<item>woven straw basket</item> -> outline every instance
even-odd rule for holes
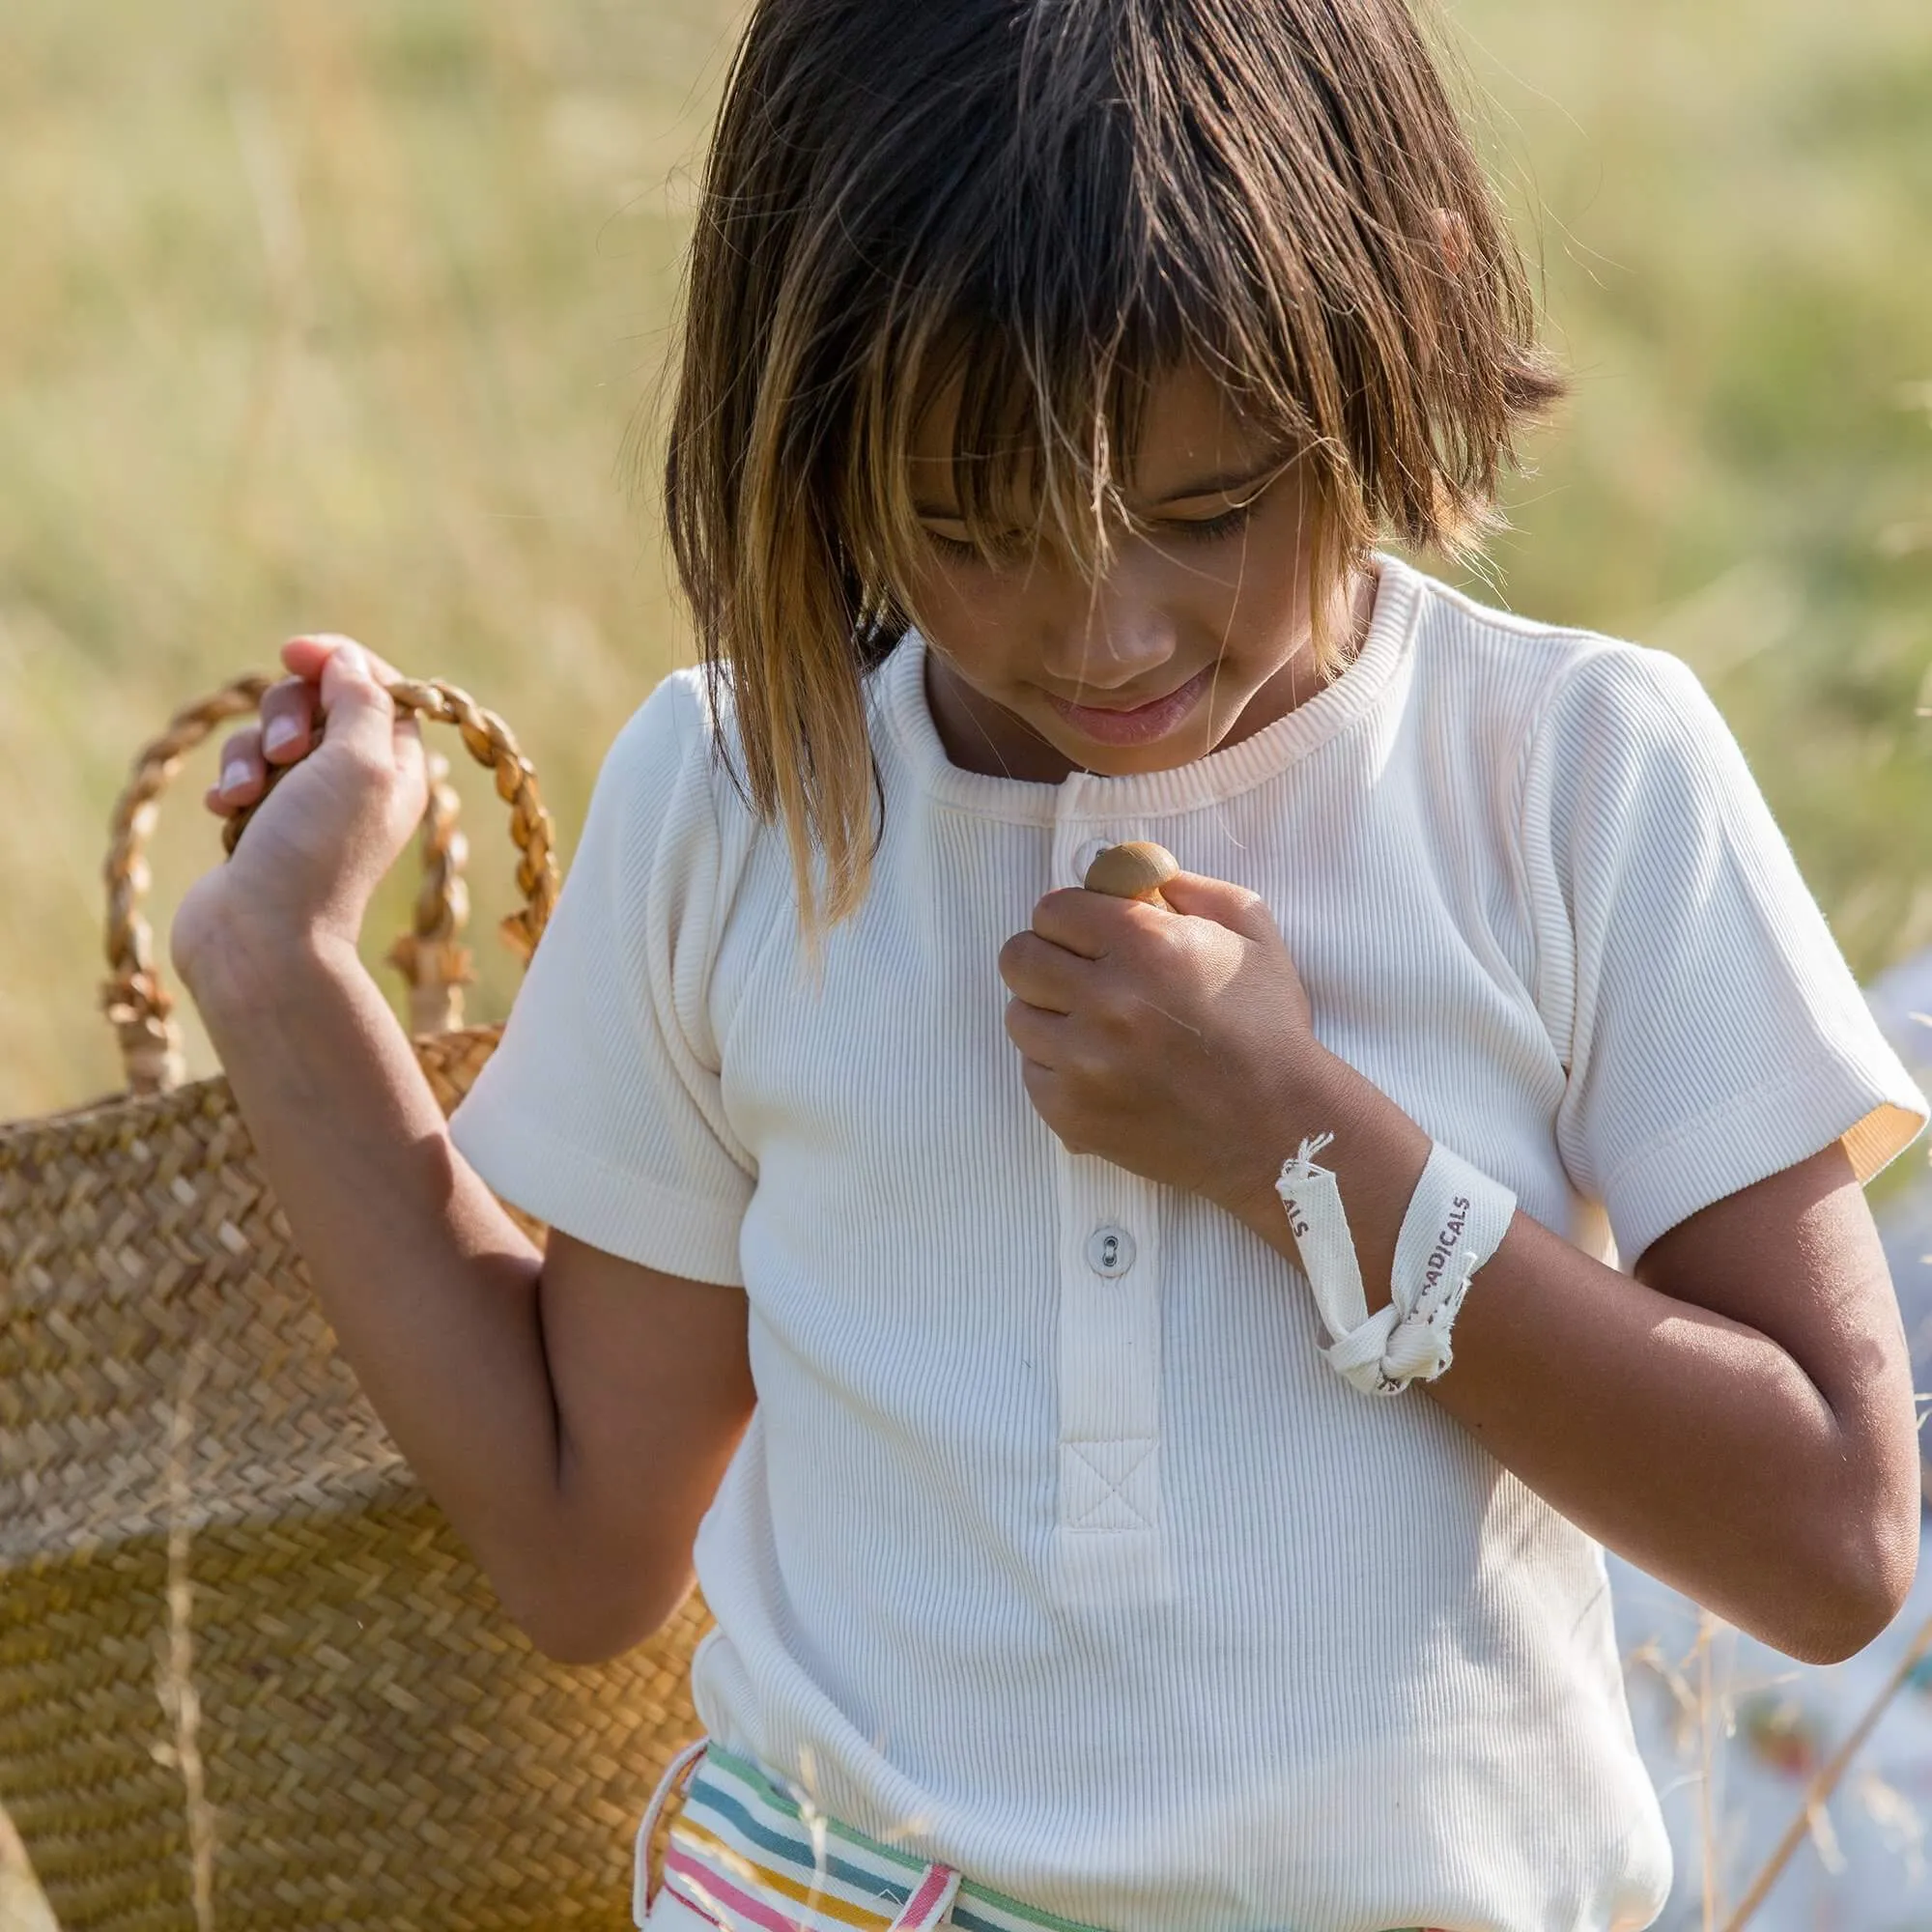
[[[70,1114],[0,1126],[0,1791],[63,1927],[161,1932],[275,1928],[629,1927],[629,1838],[660,1766],[697,1730],[685,1681],[704,1611],[696,1598],[658,1639],[613,1663],[585,1670],[555,1665],[534,1652],[401,1459],[335,1349],[224,1079],[181,1085],[178,1046],[138,904],[156,797],[188,751],[222,720],[252,709],[270,680],[252,676],[184,711],[139,759],[116,812],[109,862],[108,1009],[119,1030],[129,1094]],[[453,1029],[468,959],[455,938],[465,911],[453,797],[439,769],[424,832],[426,876],[412,933],[390,955],[412,980],[417,1057],[445,1110],[467,1091],[498,1037],[496,1028]],[[501,723],[450,686],[399,682],[398,704],[457,726],[511,809],[526,908],[503,924],[526,958],[555,898],[550,825],[529,770]]]

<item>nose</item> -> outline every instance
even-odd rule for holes
[[[1177,652],[1178,631],[1173,615],[1131,568],[1115,568],[1095,583],[1070,572],[1071,580],[1050,601],[1039,639],[1040,673],[1065,696],[1085,697],[1147,687]]]

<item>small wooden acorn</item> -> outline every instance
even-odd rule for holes
[[[1151,841],[1131,841],[1104,848],[1089,866],[1083,883],[1087,890],[1164,906],[1168,905],[1160,889],[1181,870],[1174,856],[1162,846]]]

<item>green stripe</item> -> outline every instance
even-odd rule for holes
[[[828,1852],[823,1860],[794,1833],[787,1832],[754,1817],[751,1806],[722,1784],[698,1777],[687,1798],[681,1816],[705,1824],[729,1844],[734,1836],[746,1842],[736,1848],[755,1865],[758,1854],[768,1854],[791,1867],[793,1874],[821,1885],[833,1878],[864,1896],[864,1902],[874,1907],[885,1904],[888,1918],[904,1906],[912,1894],[918,1875],[909,1873],[903,1882],[877,1874],[859,1861]]]
[[[805,1830],[801,1808],[788,1795],[775,1785],[759,1766],[713,1745],[706,1751],[707,1760],[715,1759],[727,1772],[749,1785],[761,1800]],[[838,1836],[856,1848],[915,1875],[922,1874],[929,1863],[871,1838],[828,1814],[820,1813],[817,1818],[831,1835]],[[1093,1928],[1074,1928],[1074,1932],[1093,1932]]]
[[[968,1879],[962,1881],[959,1895],[1029,1926],[1043,1928],[1043,1932],[1102,1932],[1099,1928],[1051,1915],[1002,1892]],[[707,1761],[716,1760],[721,1769],[752,1788],[763,1803],[804,1830],[802,1808],[784,1792],[774,1784],[759,1765],[712,1745],[706,1754]],[[828,1815],[820,1814],[829,1834],[839,1837],[856,1849],[915,1875],[923,1873],[929,1862],[887,1845]],[[976,1916],[961,1917],[956,1903],[953,1916],[962,1932],[1000,1932],[1000,1928]]]
[[[958,1898],[975,1902],[1028,1926],[1044,1928],[1044,1932],[1103,1932],[1098,1928],[1053,1915],[966,1878],[960,1888]],[[758,1765],[712,1745],[706,1752],[707,1761],[715,1759],[723,1770],[748,1785],[769,1806],[805,1830],[801,1807],[774,1783]],[[927,1862],[883,1843],[828,1815],[820,1814],[829,1834],[838,1836],[871,1858],[894,1864],[912,1874],[923,1873]],[[961,1932],[1002,1932],[1002,1928],[971,1912],[962,1912],[956,1902],[952,1917]],[[1421,1932],[1421,1928],[1402,1928],[1402,1932]]]

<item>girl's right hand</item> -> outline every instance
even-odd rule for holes
[[[291,675],[271,686],[261,702],[259,723],[231,735],[223,746],[219,778],[203,802],[220,816],[261,800],[231,858],[190,888],[175,917],[171,949],[176,968],[192,989],[202,969],[227,952],[356,941],[369,899],[419,823],[427,802],[427,777],[417,722],[398,715],[384,686],[397,672],[347,638],[316,636],[290,640],[280,655]],[[264,799],[269,765],[291,767]]]

